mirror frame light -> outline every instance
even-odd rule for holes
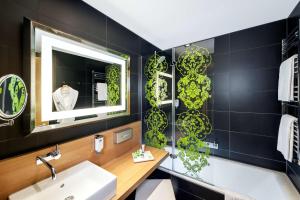
[[[130,57],[127,55],[101,46],[87,41],[80,38],[58,30],[28,19],[24,17],[25,33],[27,29],[29,29],[26,36],[25,34],[25,39],[30,40],[30,52],[29,51],[28,46],[24,53],[30,54],[30,62],[24,63],[25,67],[30,65],[30,71],[28,74],[30,81],[30,102],[30,131],[31,133],[44,131],[59,128],[78,125],[127,115],[130,115],[130,72],[129,68],[130,62]],[[52,78],[52,50],[59,51],[104,62],[121,65],[121,100],[119,105],[111,106],[105,106],[92,108],[71,110],[72,111],[52,111],[52,94],[53,90],[52,85],[53,81]],[[36,60],[36,50],[41,51],[41,84],[41,120],[43,124],[39,126],[36,125],[36,110],[37,112],[36,102],[37,92],[35,87],[38,83],[36,81],[37,72],[35,58]],[[56,120],[74,117],[88,116],[91,115],[98,115],[94,117],[61,124],[55,124],[49,125],[47,122],[51,120]],[[34,43],[38,40],[42,44],[38,46]]]
[[[126,108],[125,103],[126,77],[126,63],[125,59],[110,55],[100,50],[92,48],[84,44],[78,42],[74,42],[62,37],[58,36],[60,38],[50,37],[46,34],[42,34],[41,37],[41,97],[42,121],[45,121],[61,119],[84,116],[98,114],[121,111],[125,111]],[[52,50],[55,50],[69,53],[75,55],[84,57],[112,64],[119,64],[121,67],[121,105],[113,106],[107,106],[92,108],[71,110],[69,111],[52,111],[52,95],[53,91],[52,84]]]

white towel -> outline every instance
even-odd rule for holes
[[[292,162],[293,155],[293,151],[294,133],[294,127],[293,129],[294,124],[293,124],[297,119],[297,118],[287,114],[283,115],[282,115],[280,123],[278,137],[277,150],[281,152],[284,157],[287,161]]]
[[[97,100],[100,101],[106,101],[107,99],[107,84],[105,83],[97,83],[96,88],[97,86]]]
[[[278,100],[285,101],[293,101],[294,99],[294,92],[293,94],[294,88],[294,62],[296,57],[297,59],[297,54],[296,54],[281,63],[279,75],[278,94]]]

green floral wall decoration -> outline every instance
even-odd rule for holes
[[[144,73],[148,80],[149,79],[156,78],[157,71],[158,72],[166,72],[168,68],[168,65],[165,59],[161,62],[159,62],[159,60],[160,56],[158,54],[154,54],[148,59],[145,66]]]
[[[162,131],[168,126],[168,122],[167,118],[166,113],[159,109],[160,108],[154,107],[150,109],[146,112],[145,119],[145,121],[147,128],[152,130],[156,129],[157,130]]]
[[[207,100],[207,99],[211,97],[209,93],[211,89],[211,80],[205,75],[193,73],[190,73],[179,80],[177,84],[178,94],[179,92],[178,98],[183,101],[183,102],[188,109],[200,109]]]
[[[197,138],[195,135],[192,134],[187,136],[179,138],[177,141],[177,147],[179,151],[178,155],[179,159],[181,159],[183,163],[183,164],[187,170],[187,173],[196,178],[199,178],[198,174],[203,168],[204,167],[208,165],[208,161],[207,160],[209,156],[210,152],[210,150],[205,142]]]
[[[145,88],[146,94],[146,98],[152,107],[155,107],[159,105],[159,103],[167,98],[167,88],[168,86],[166,80],[165,80],[161,78],[150,78],[146,83]]]
[[[168,125],[168,121],[165,112],[156,107],[153,107],[146,112],[145,118],[145,122],[147,126],[148,131],[145,134],[145,140],[146,144],[154,147],[161,148],[165,147],[167,143],[167,139],[163,132]]]
[[[209,120],[207,116],[199,111],[195,110],[188,110],[188,111],[180,113],[178,116],[177,123],[177,127],[181,133],[182,135],[187,136],[192,135],[198,138],[199,139],[204,139],[207,135],[211,133],[212,127]]]
[[[120,86],[119,88],[120,82],[120,75],[121,77],[120,69],[119,65],[110,65],[106,67],[106,80],[108,93],[107,100],[108,105],[117,105],[120,99]]]
[[[163,62],[158,62],[160,56],[156,53],[147,60],[144,72],[147,79],[145,86],[146,99],[147,99],[152,108],[147,111],[145,117],[144,121],[148,129],[144,136],[146,144],[157,148],[164,148],[167,144],[167,138],[164,133],[164,131],[168,125],[167,117],[165,112],[158,108],[159,102],[167,98],[167,83],[165,80],[158,77],[158,72],[164,72],[168,70],[168,65],[164,58]]]
[[[184,52],[180,54],[180,55],[177,62],[177,70],[184,76],[193,73],[200,74],[204,74],[208,66],[211,64],[212,58],[208,50],[208,49],[192,45],[192,46],[186,48]]]
[[[212,59],[208,50],[204,48],[195,46],[189,46],[179,57],[176,67],[182,76],[177,83],[178,98],[183,102],[187,109],[188,110],[179,114],[176,123],[177,127],[181,133],[181,137],[177,140],[176,144],[179,151],[178,156],[187,170],[187,173],[197,178],[200,170],[208,164],[207,160],[210,154],[210,150],[206,143],[203,141],[207,135],[211,133],[212,127],[207,116],[199,111],[210,97],[211,85],[211,79],[205,74],[207,68],[210,64]]]

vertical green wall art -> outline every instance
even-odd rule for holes
[[[151,107],[146,113],[144,121],[145,121],[147,127],[147,131],[145,134],[145,143],[150,146],[161,148],[165,147],[167,144],[167,138],[164,133],[164,131],[168,125],[168,120],[165,112],[159,108],[159,101],[164,99],[166,96],[166,82],[162,79],[158,79],[157,73],[162,72],[166,72],[168,68],[168,65],[165,59],[160,59],[161,57],[155,53],[154,55],[150,56],[146,63],[144,73],[147,79],[145,86],[146,98],[149,103]],[[157,94],[157,87],[159,87],[159,94]]]
[[[202,168],[208,165],[208,158],[210,153],[210,149],[204,141],[206,136],[211,133],[212,127],[208,118],[203,112],[203,106],[210,97],[211,85],[211,80],[206,74],[206,70],[211,63],[212,59],[209,51],[205,48],[194,46],[189,46],[179,55],[176,66],[177,70],[182,76],[177,83],[177,87],[178,97],[183,103],[187,109],[187,111],[179,113],[176,122],[177,127],[180,132],[180,138],[177,139],[178,156],[187,170],[187,174],[199,179],[198,174]]]
[[[107,103],[112,106],[115,105],[117,105],[120,100],[120,86],[119,88],[120,83],[120,79],[121,75],[120,68],[118,65],[114,65],[114,64],[106,67],[106,79],[108,95]]]

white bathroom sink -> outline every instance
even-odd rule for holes
[[[85,161],[64,171],[57,174],[56,180],[52,180],[50,177],[24,189],[17,192],[9,196],[9,200],[49,200],[81,200],[85,199],[92,200],[108,200],[112,198],[116,193],[116,176],[96,165],[88,161]]]

